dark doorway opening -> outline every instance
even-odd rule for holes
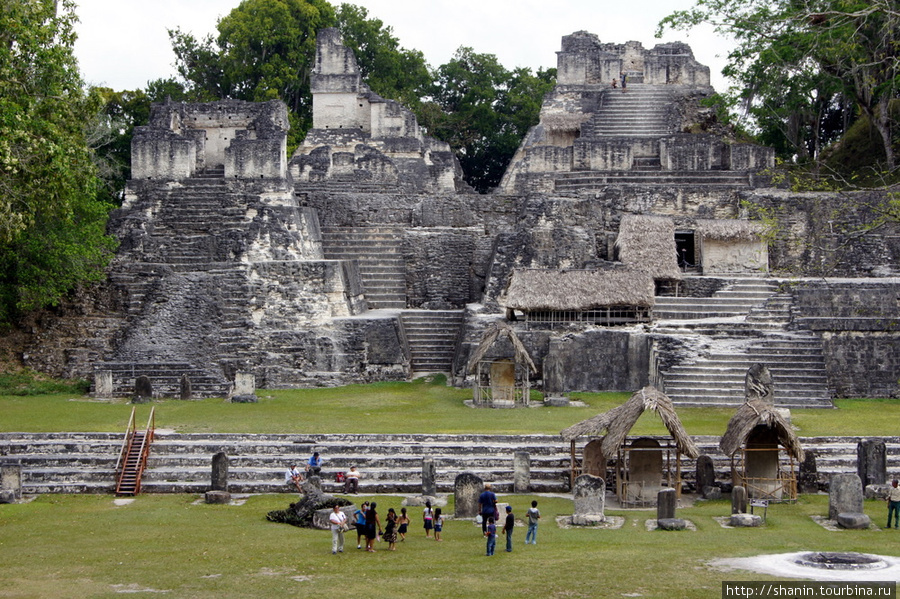
[[[683,270],[693,269],[699,266],[697,258],[694,231],[676,231],[675,236],[676,250],[678,258],[678,265]]]

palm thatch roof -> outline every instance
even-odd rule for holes
[[[653,279],[646,273],[628,269],[607,270],[514,269],[511,274],[508,285],[498,300],[502,307],[526,311],[549,310],[557,311],[572,310],[587,310],[612,306],[653,307],[655,290]]]
[[[801,462],[805,457],[799,439],[786,419],[775,409],[773,405],[765,401],[754,399],[746,402],[740,406],[729,422],[726,431],[719,444],[720,449],[727,455],[731,457],[744,446],[750,433],[758,426],[765,426],[776,431],[779,443],[796,459]]]
[[[703,239],[727,242],[744,241],[742,242],[759,241],[766,232],[767,228],[762,222],[734,219],[698,219],[695,227]]]
[[[501,335],[507,337],[513,346],[515,354],[515,361],[518,363],[526,363],[532,372],[537,372],[536,366],[530,357],[527,350],[510,325],[503,322],[495,322],[486,329],[481,342],[474,352],[467,365],[467,372],[470,374],[474,373],[478,363],[483,360],[487,352],[493,345]]]
[[[649,409],[657,413],[673,438],[679,451],[691,458],[699,457],[699,450],[681,424],[670,398],[652,386],[646,386],[632,395],[625,403],[611,410],[566,428],[560,433],[564,440],[571,441],[582,435],[600,436],[605,429],[606,433],[601,444],[601,451],[608,460],[615,457],[618,449],[623,443],[628,433],[645,410]]]
[[[681,280],[682,275],[677,263],[674,220],[666,217],[643,215],[624,215],[621,220],[616,244],[619,254],[619,259],[630,268],[645,272],[655,279]]]

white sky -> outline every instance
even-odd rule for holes
[[[392,29],[403,48],[421,50],[432,68],[446,63],[459,46],[469,46],[479,53],[495,54],[503,66],[510,69],[524,65],[533,69],[555,67],[562,36],[581,30],[596,34],[602,42],[622,43],[635,39],[649,49],[658,43],[679,40],[690,44],[698,61],[710,67],[713,85],[717,91],[725,91],[726,83],[720,73],[729,46],[725,40],[707,29],[667,33],[661,40],[653,37],[657,23],[674,10],[691,8],[695,0],[632,0],[628,2],[605,0],[351,0],[350,3],[368,8],[369,18],[377,18]],[[78,38],[75,49],[83,76],[88,84],[107,86],[119,90],[144,88],[148,81],[175,75],[174,58],[166,29],[178,27],[200,38],[215,31],[216,22],[239,4],[239,0],[77,0]],[[336,7],[341,1],[331,0]]]

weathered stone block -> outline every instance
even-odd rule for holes
[[[657,520],[674,519],[676,510],[677,498],[676,490],[671,488],[659,490],[657,497]]]
[[[742,513],[734,513],[729,520],[729,525],[733,527],[758,527],[762,525],[762,518],[758,515]]]
[[[747,492],[745,487],[741,486],[734,486],[731,493],[732,503],[732,514],[745,514],[747,511]]]
[[[227,456],[224,452],[218,452],[212,458],[211,481],[211,490],[216,491],[228,491],[228,478],[229,464]]]
[[[862,513],[847,513],[843,512],[838,514],[836,519],[839,526],[846,529],[852,529],[856,530],[869,528],[871,524],[870,517]]]
[[[231,501],[231,495],[229,492],[221,490],[212,490],[205,493],[204,497],[207,504],[229,504]]]
[[[598,515],[603,516],[605,509],[605,481],[600,477],[588,474],[584,474],[576,478],[573,491],[574,505],[574,515]]]
[[[434,461],[432,458],[423,458],[422,465],[422,494],[428,496],[432,496],[436,495],[436,483],[435,481],[436,473]]]
[[[707,488],[715,488],[715,472],[712,458],[707,455],[702,455],[697,458],[696,467],[696,487],[703,497],[709,499],[706,494]]]
[[[702,495],[705,499],[712,500],[718,500],[722,499],[723,495],[721,489],[716,486],[705,486],[702,491]]]
[[[686,527],[686,521],[680,518],[664,518],[660,519],[657,519],[657,525],[658,529],[671,531],[676,530],[684,530]]]
[[[886,453],[886,447],[884,439],[874,438],[860,440],[857,445],[857,473],[861,481],[864,486],[872,484],[885,484],[887,480]]]
[[[530,456],[528,452],[515,452],[514,456],[513,471],[514,493],[529,493],[531,484],[530,471]]]

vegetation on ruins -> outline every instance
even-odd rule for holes
[[[52,305],[79,283],[101,279],[116,244],[104,231],[110,205],[98,199],[99,182],[84,129],[100,107],[99,95],[85,93],[73,53],[75,13],[71,0],[7,1],[0,12],[0,325],[8,324],[22,312]]]
[[[699,0],[693,9],[675,12],[660,22],[660,28],[686,29],[707,22],[737,42],[724,72],[738,83],[737,94],[755,121],[761,141],[776,148],[783,157],[817,160],[824,146],[842,137],[859,113],[874,127],[881,142],[876,161],[891,172],[896,166],[896,122],[888,109],[900,86],[900,12],[893,0]]]

